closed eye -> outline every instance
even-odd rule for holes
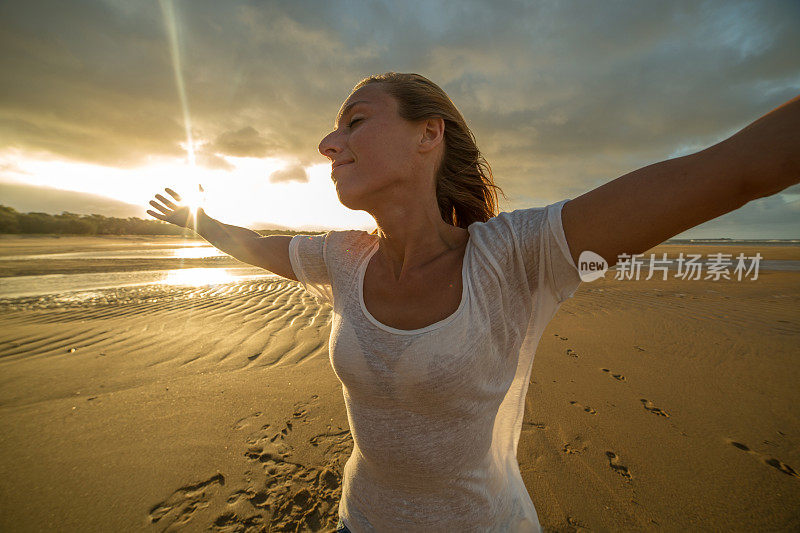
[[[353,118],[348,125],[348,127],[352,128],[352,127],[355,123],[360,121],[364,119],[362,118]]]

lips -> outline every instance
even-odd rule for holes
[[[341,161],[335,162],[332,166],[332,170],[340,166],[352,163],[354,161],[352,160],[348,160],[346,161]]]

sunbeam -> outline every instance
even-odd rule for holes
[[[172,0],[159,0],[164,19],[168,37],[173,66],[173,71],[182,109],[187,140],[187,153],[190,166],[195,168],[195,158],[194,147],[191,128],[191,118],[183,80],[175,17]]]
[[[165,23],[169,40],[170,49],[176,86],[180,100],[182,109],[187,140],[187,151],[188,161],[193,175],[196,168],[196,164],[191,124],[191,117],[183,79],[175,16],[172,0],[159,0]],[[184,191],[182,203],[189,206],[192,214],[191,221],[192,228],[197,230],[197,209],[203,206],[204,190],[200,184],[197,191]]]

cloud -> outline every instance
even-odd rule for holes
[[[272,183],[288,182],[290,181],[307,182],[309,178],[306,170],[301,164],[295,164],[274,172],[270,176],[269,181]]]
[[[262,137],[256,129],[251,126],[247,126],[235,131],[227,131],[223,132],[210,144],[209,149],[215,152],[240,157],[262,157],[273,156],[277,153],[280,146],[276,141]]]
[[[800,92],[800,67],[795,59],[800,48],[800,4],[795,1],[615,2],[413,1],[392,3],[211,1],[174,2],[179,48],[194,138],[198,143],[198,164],[212,168],[229,168],[224,156],[279,157],[305,165],[325,162],[316,149],[353,85],[366,75],[392,70],[421,73],[443,86],[464,115],[514,208],[580,194],[639,167],[715,144]],[[14,148],[88,162],[125,167],[141,166],[154,157],[185,157],[186,138],[163,17],[157,2],[135,5],[119,0],[71,2],[6,2],[0,5],[0,150]],[[279,172],[272,180],[304,180],[296,169]]]
[[[796,239],[800,238],[800,199],[789,199],[784,193],[758,199],[735,211],[728,213],[689,230],[674,238],[717,238],[729,236],[745,239]]]
[[[228,171],[234,170],[235,166],[230,163],[222,157],[215,153],[207,151],[203,147],[196,155],[196,160],[197,164],[210,169],[216,169]]]

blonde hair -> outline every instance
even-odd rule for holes
[[[491,168],[478,149],[475,138],[461,114],[444,91],[437,85],[420,74],[388,72],[383,74],[369,76],[356,84],[353,91],[369,84],[379,83],[385,86],[386,93],[397,99],[399,115],[405,120],[414,121],[437,117],[444,120],[444,153],[436,172],[436,196],[442,219],[449,224],[466,229],[474,221],[484,222],[496,215],[498,210],[497,189],[505,197],[501,188],[494,183]]]

